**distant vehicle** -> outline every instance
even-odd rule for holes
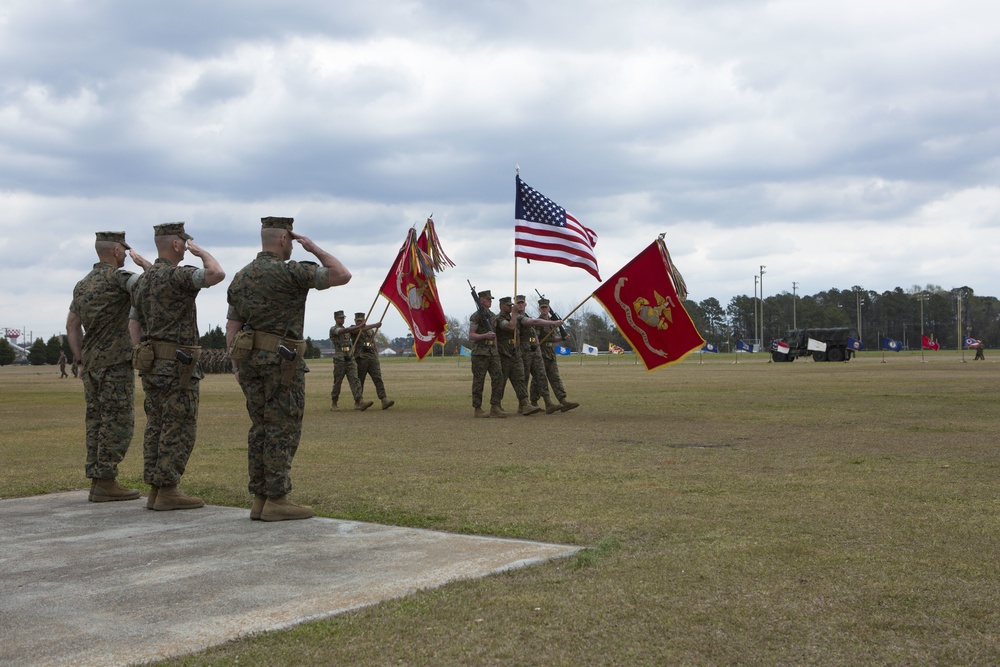
[[[799,357],[810,356],[817,362],[826,361],[837,362],[850,360],[854,355],[855,349],[849,345],[848,339],[857,342],[860,338],[856,329],[848,327],[840,328],[810,328],[789,330],[781,341],[775,341],[772,345],[772,360],[776,362],[790,362]],[[810,340],[825,344],[825,350],[810,349]],[[814,343],[813,348],[817,347]]]

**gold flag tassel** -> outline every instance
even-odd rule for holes
[[[433,272],[439,272],[451,267],[455,266],[454,262],[445,254],[441,245],[440,240],[436,232],[431,214],[427,219],[422,235],[426,243],[426,247],[421,249],[427,256],[431,268]]]
[[[687,298],[687,291],[686,284],[683,278],[672,261],[668,250],[661,236],[658,240],[658,244],[667,266],[676,291],[679,298],[683,300]]]

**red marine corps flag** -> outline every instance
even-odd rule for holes
[[[593,294],[602,304],[649,371],[679,361],[690,352],[701,348],[705,343],[681,303],[681,298],[686,295],[686,288],[679,274],[672,266],[669,255],[662,239],[658,239],[597,289]]]
[[[434,272],[454,265],[441,248],[432,222],[429,218],[418,240],[414,229],[410,229],[403,245],[379,292],[393,304],[407,324],[414,338],[414,352],[420,361],[431,351],[435,343],[445,344],[447,324],[436,288]]]

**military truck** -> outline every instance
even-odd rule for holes
[[[858,342],[860,337],[856,329],[848,327],[839,328],[810,328],[789,330],[781,341],[775,341],[772,345],[772,360],[776,362],[790,362],[799,357],[810,356],[817,362],[824,361],[838,362],[850,360],[855,352],[855,348],[848,344],[848,338]],[[826,351],[809,350],[808,346],[809,338],[826,344]],[[784,352],[784,346],[788,346],[787,353]]]

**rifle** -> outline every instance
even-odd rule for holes
[[[560,336],[564,341],[569,337],[563,325],[559,325],[558,329]],[[550,320],[557,320],[561,319],[550,306],[549,317]],[[536,287],[535,291],[536,291],[540,298],[545,298],[543,294],[539,292]]]
[[[482,305],[475,287],[471,285],[471,280],[466,280],[470,287],[472,297],[476,305],[478,313],[483,324],[488,332],[494,332],[488,313]]]

